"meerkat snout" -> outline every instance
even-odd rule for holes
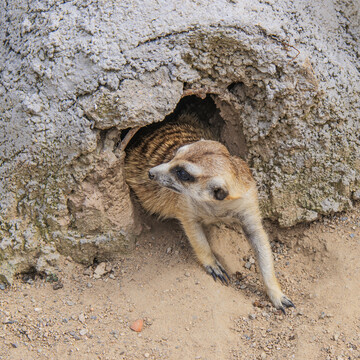
[[[182,193],[184,189],[183,188],[182,184],[176,181],[176,171],[169,169],[169,163],[165,163],[159,165],[152,168],[148,171],[148,177],[152,182],[156,183],[160,186],[164,187],[173,191],[176,193]]]
[[[151,172],[151,168],[148,173],[148,176],[150,180],[154,180],[155,179],[155,175]]]

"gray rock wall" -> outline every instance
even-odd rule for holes
[[[160,1],[102,1],[8,0],[0,4],[0,109],[0,280],[9,281],[15,273],[34,267],[40,271],[53,266],[59,253],[71,256],[79,262],[90,263],[95,259],[106,259],[131,247],[138,231],[128,190],[124,182],[122,170],[123,155],[117,149],[122,129],[163,120],[186,95],[209,96],[216,105],[223,122],[221,136],[232,152],[243,155],[251,166],[259,185],[264,216],[287,226],[349,208],[354,200],[360,200],[360,125],[359,3],[355,1],[290,2],[286,1],[211,1],[182,2]]]

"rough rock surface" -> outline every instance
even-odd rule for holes
[[[360,132],[359,109],[360,92],[359,59],[360,19],[358,1],[325,1],[316,2],[258,1],[189,1],[178,3],[163,1],[104,1],[7,0],[0,4],[0,110],[0,272],[3,281],[10,281],[14,273],[33,267],[42,270],[53,264],[59,252],[73,257],[78,261],[90,263],[96,258],[107,258],[131,246],[136,230],[132,205],[122,174],[123,154],[116,154],[121,129],[162,120],[175,109],[181,98],[186,95],[208,96],[216,105],[223,122],[221,137],[232,151],[242,154],[250,164],[258,181],[265,216],[285,226],[316,219],[321,214],[327,214],[349,208],[354,200],[360,200]]]

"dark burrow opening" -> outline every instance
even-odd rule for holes
[[[187,113],[195,114],[199,121],[203,123],[207,129],[209,128],[217,140],[225,144],[232,155],[236,155],[246,159],[247,150],[245,138],[242,129],[242,123],[239,118],[240,116],[232,105],[221,100],[217,95],[211,94],[207,94],[205,98],[203,99],[193,95],[182,98],[173,112],[167,116],[161,123],[154,123],[141,128],[129,142],[128,147],[140,141],[143,136],[154,131],[160,126],[166,123],[176,121],[182,114]],[[121,139],[122,141],[130,129],[126,129],[121,132]]]
[[[172,121],[177,118],[184,113],[191,113],[196,115],[200,122],[206,125],[205,126],[210,128],[213,134],[220,140],[221,136],[221,131],[224,127],[225,123],[223,119],[220,115],[220,112],[215,103],[211,95],[209,93],[204,100],[194,95],[182,98],[175,109],[173,113],[166,117],[164,121]]]
[[[206,125],[204,127],[210,128],[212,133],[214,134],[217,139],[221,140],[222,130],[226,124],[220,115],[220,112],[210,94],[204,100],[196,96],[189,96],[182,98],[173,112],[167,116],[165,118],[161,123],[154,123],[141,128],[131,140],[128,145],[130,147],[135,143],[142,140],[141,139],[144,135],[154,131],[159,127],[167,123],[176,121],[182,114],[188,113],[195,114],[199,121]],[[130,129],[124,129],[121,134],[121,139],[122,141]]]
[[[18,274],[18,279],[19,278],[25,283],[31,284],[38,279],[45,280],[46,282],[53,283],[58,281],[58,276],[54,273],[48,273],[45,271],[39,271],[34,267],[36,266],[32,266]]]

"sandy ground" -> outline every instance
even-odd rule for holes
[[[68,259],[63,259],[56,276],[44,278],[28,275],[19,277],[12,287],[0,290],[0,359],[213,359],[360,359],[360,282],[359,278],[360,232],[360,205],[352,211],[293,229],[281,230],[270,224],[266,226],[272,241],[276,270],[283,289],[296,305],[296,309],[288,309],[286,317],[273,308],[266,297],[256,266],[253,262],[253,254],[243,236],[236,229],[223,226],[212,228],[211,233],[214,238],[213,247],[226,268],[233,274],[231,284],[227,287],[213,281],[194,260],[191,250],[181,230],[175,221],[159,222],[152,218],[144,218],[144,231],[134,252],[115,261],[99,264],[86,268]],[[142,332],[131,331],[130,326],[137,318],[144,321]]]

